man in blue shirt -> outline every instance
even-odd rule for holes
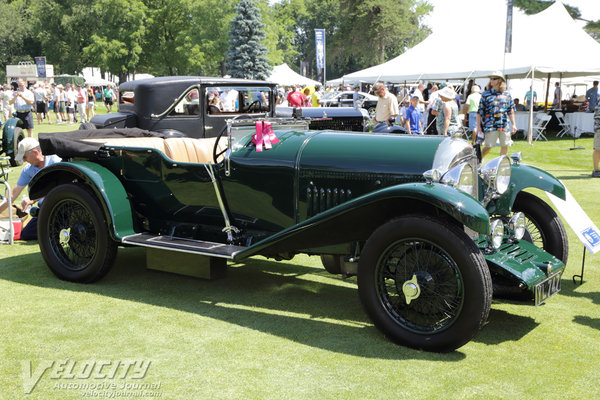
[[[423,134],[421,120],[421,111],[418,109],[419,97],[414,94],[411,98],[411,104],[406,111],[405,125],[406,129],[409,134]]]
[[[508,147],[513,143],[511,137],[517,130],[515,119],[515,109],[512,97],[506,89],[507,88],[505,77],[501,71],[495,71],[490,76],[490,80],[491,88],[483,93],[480,102],[477,118],[477,132],[483,132],[485,137],[485,145],[481,152],[483,158],[499,140],[500,146],[500,155],[506,155],[508,151]]]
[[[589,102],[588,111],[593,112],[596,107],[598,103],[598,87],[599,81],[594,81],[593,83],[593,87],[586,91],[586,97]]]
[[[43,155],[39,143],[35,138],[29,137],[19,142],[18,149],[15,159],[19,161],[22,160],[27,162],[28,164],[24,166],[16,185],[11,188],[11,200],[13,201],[20,195],[22,191],[30,182],[37,172],[43,168],[61,161],[61,158],[55,155]],[[33,217],[21,233],[21,240],[37,240],[37,218]],[[21,203],[22,210],[25,210],[35,203],[38,199],[32,200],[28,197],[24,196]],[[3,201],[0,205],[0,214],[9,206],[8,201]],[[39,199],[38,205],[41,206],[43,199]]]

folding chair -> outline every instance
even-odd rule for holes
[[[536,141],[541,138],[547,141],[547,139],[543,132],[545,131],[546,127],[550,120],[551,120],[552,116],[548,114],[540,114],[536,115],[536,119],[533,126],[533,130],[534,140]]]
[[[564,115],[562,112],[556,112],[555,114],[559,122],[560,128],[561,126],[561,130],[557,135],[557,137],[561,137],[565,135],[566,134],[571,135],[571,127],[569,123],[565,120]]]

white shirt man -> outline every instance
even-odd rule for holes
[[[396,118],[399,113],[398,103],[396,97],[387,91],[383,82],[377,82],[374,86],[374,93],[379,97],[375,113],[374,123],[380,123],[384,122],[387,123],[390,118]]]

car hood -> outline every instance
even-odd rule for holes
[[[255,165],[260,164],[267,166],[287,166],[300,169],[303,175],[308,171],[328,171],[335,174],[344,172],[355,173],[363,172],[396,175],[418,175],[421,181],[423,172],[432,168],[434,156],[444,137],[436,136],[421,136],[354,133],[330,131],[284,131],[276,133],[280,141],[270,149],[257,152],[254,145],[250,143],[233,153],[233,157],[241,161]]]

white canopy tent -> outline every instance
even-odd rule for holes
[[[512,53],[504,55],[506,14],[506,2],[502,0],[475,1],[471,0],[455,0],[451,5],[469,10],[469,15],[478,15],[482,18],[470,17],[464,22],[468,37],[456,35],[457,29],[455,21],[448,21],[447,26],[433,26],[433,33],[420,43],[399,56],[385,63],[343,76],[345,84],[363,81],[373,82],[377,80],[396,82],[420,80],[437,80],[482,77],[496,70],[503,70],[506,76],[513,78],[528,77],[533,70],[536,76],[568,77],[600,74],[600,44],[575,23],[561,3],[557,2],[540,13],[528,16],[515,8],[513,14],[513,28]]]
[[[314,86],[320,83],[319,82],[305,77],[297,73],[291,69],[286,63],[279,65],[274,67],[271,75],[267,78],[267,81],[273,82],[283,86],[299,85],[306,86]]]

